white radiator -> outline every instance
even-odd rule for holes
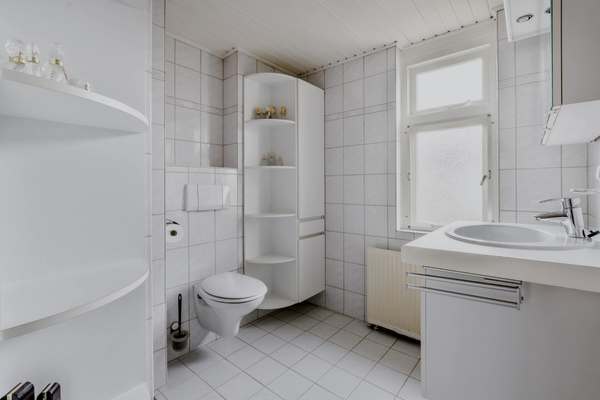
[[[367,322],[379,326],[386,328],[407,336],[418,339],[420,338],[420,293],[415,290],[408,289],[406,285],[407,281],[407,272],[422,272],[422,267],[402,262],[399,251],[386,250],[371,247],[368,248],[367,263]]]

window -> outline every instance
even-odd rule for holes
[[[420,57],[417,51],[404,57],[408,61],[403,73],[403,79],[406,83],[405,90],[402,94],[403,105],[401,121],[405,121],[399,132],[398,149],[398,168],[397,229],[431,230],[456,220],[495,220],[497,213],[497,206],[495,182],[496,172],[492,165],[494,151],[491,147],[495,144],[493,123],[495,101],[493,101],[495,68],[491,62],[492,50],[490,45],[484,44],[468,49],[463,49],[435,58]]]

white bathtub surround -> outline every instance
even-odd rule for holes
[[[382,399],[419,400],[418,388],[420,377],[420,348],[416,342],[381,331],[374,331],[365,326],[364,322],[306,303],[302,303],[274,313],[242,328],[238,338],[227,340],[222,339],[200,348],[169,364],[169,383],[159,389],[157,399],[180,400],[192,398],[205,399],[343,399],[362,400],[376,396]]]

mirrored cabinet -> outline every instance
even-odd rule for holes
[[[600,53],[597,48],[600,37],[600,24],[597,19],[600,15],[600,0],[552,0],[551,11],[551,33],[552,39],[551,50],[552,64],[551,85],[552,91],[551,95],[552,105],[547,116],[546,128],[542,142],[548,145],[556,145],[576,143],[587,143],[597,140],[600,136]]]

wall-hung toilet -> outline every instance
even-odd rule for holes
[[[233,272],[228,272],[212,276],[194,285],[194,305],[197,317],[201,326],[223,337],[232,337],[238,334],[241,319],[247,314],[257,308],[262,302],[267,292],[267,287],[261,280]]]

